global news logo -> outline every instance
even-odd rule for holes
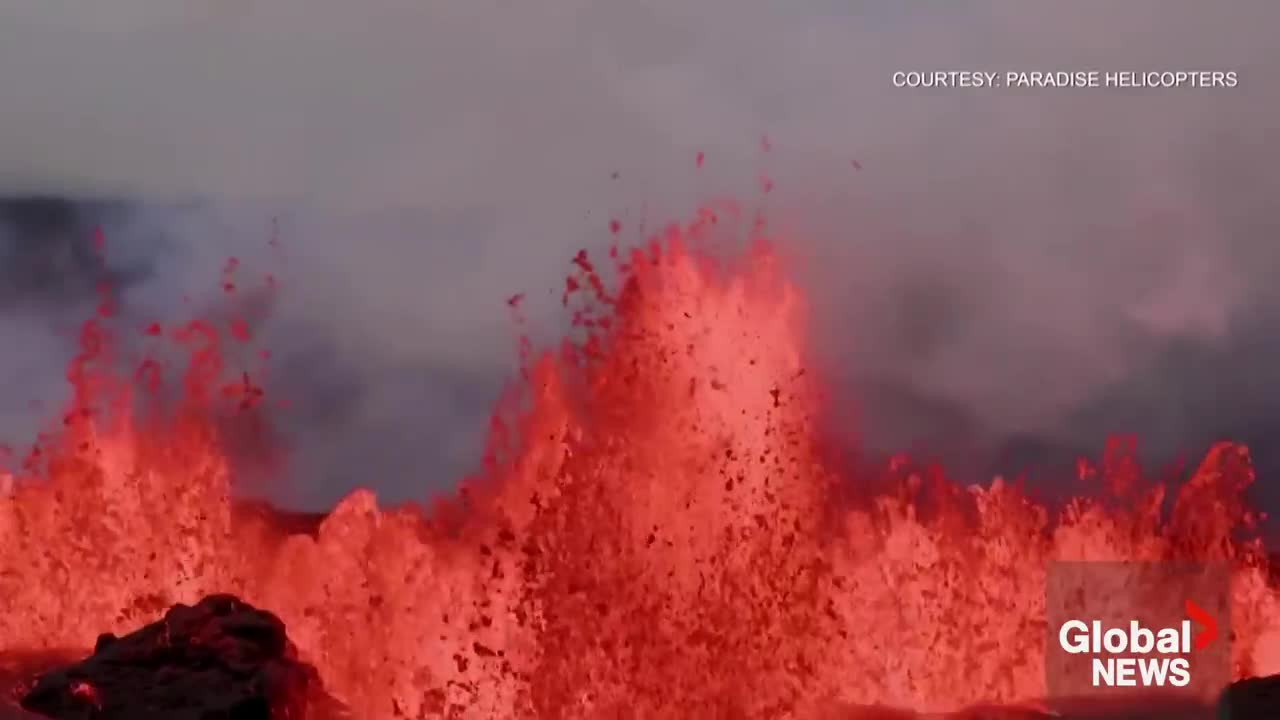
[[[1104,628],[1102,621],[1068,620],[1061,625],[1058,636],[1061,649],[1073,655],[1092,654],[1092,686],[1097,687],[1187,687],[1192,681],[1190,656],[1193,651],[1204,651],[1218,638],[1218,625],[1212,615],[1189,599],[1183,604],[1187,618],[1176,626],[1153,629],[1144,626],[1137,620],[1131,620],[1126,628]],[[1199,633],[1193,633],[1193,624],[1202,627]]]

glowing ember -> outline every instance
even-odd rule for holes
[[[476,717],[781,717],[835,701],[936,710],[1038,697],[1044,693],[1044,575],[1050,560],[1226,559],[1236,567],[1232,620],[1237,677],[1280,670],[1263,646],[1280,631],[1280,612],[1259,544],[1239,539],[1254,521],[1241,498],[1253,475],[1243,447],[1216,446],[1163,514],[1164,488],[1142,480],[1128,443],[1109,445],[1098,467],[1081,465],[1086,497],[1053,512],[999,481],[965,488],[900,458],[875,478],[847,477],[817,452],[819,385],[805,371],[804,305],[763,243],[733,268],[713,267],[695,248],[702,239],[734,231],[740,225],[723,212],[709,210],[624,259],[620,292],[611,296],[584,254],[566,288],[582,336],[535,361],[494,419],[486,476],[431,519],[410,510],[381,510],[367,491],[354,491],[324,521],[317,534],[280,537],[259,520],[239,521],[232,511],[230,469],[219,439],[225,414],[266,412],[251,376],[222,366],[220,325],[195,323],[166,335],[191,349],[180,402],[148,400],[161,377],[158,363],[124,368],[107,314],[88,323],[68,377],[77,391],[63,422],[10,477],[0,476],[0,650],[90,646],[101,631],[122,633],[156,618],[169,604],[227,591],[278,614],[331,690],[363,718]],[[234,321],[229,332],[238,343],[251,340],[246,326]]]

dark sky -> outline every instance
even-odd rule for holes
[[[0,206],[0,431],[15,438],[35,431],[28,396],[54,397],[68,342],[59,332],[90,298],[79,243],[93,224],[108,225],[114,265],[134,307],[165,314],[183,294],[205,294],[227,255],[278,267],[286,291],[265,333],[290,392],[307,400],[288,422],[305,481],[289,492],[292,503],[324,505],[357,483],[397,500],[447,486],[475,462],[490,403],[512,367],[512,329],[502,299],[529,290],[532,327],[545,338],[559,331],[552,295],[577,248],[607,245],[607,219],[670,221],[708,197],[734,193],[754,202],[756,176],[765,169],[777,182],[768,210],[793,238],[785,248],[813,302],[817,359],[873,447],[922,447],[974,472],[1043,464],[1061,467],[1077,452],[1097,452],[1107,431],[1136,431],[1156,459],[1229,435],[1253,443],[1267,504],[1280,508],[1280,404],[1271,393],[1280,377],[1277,215],[1280,52],[1273,41],[1280,5],[1271,0],[1229,2],[795,2],[727,0],[588,3],[242,0],[212,2],[16,0],[0,8],[0,194],[68,199],[43,226],[28,204]],[[1240,83],[1233,89],[908,90],[891,87],[894,70],[1236,70]],[[287,258],[265,253],[271,217],[278,217]],[[761,157],[758,139],[767,132],[774,150]]]

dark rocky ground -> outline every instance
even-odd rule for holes
[[[268,720],[275,718],[335,720],[343,715],[340,706],[325,694],[316,669],[300,661],[280,619],[228,595],[212,595],[193,606],[175,605],[158,621],[122,637],[101,635],[91,656],[52,668],[18,689],[19,706],[37,715],[60,720]]]
[[[103,642],[89,659],[68,663],[64,654],[0,656],[0,685],[12,687],[34,670],[46,672],[25,694],[22,701],[33,713],[0,701],[0,720],[194,720],[379,720],[348,717],[341,707],[325,696],[312,669],[288,657],[288,643],[275,617],[225,596],[213,596],[193,607],[177,606],[164,619],[127,636]],[[1080,702],[1057,714],[1029,708],[984,707],[943,715],[924,715],[887,708],[863,707],[827,707],[808,711],[800,720],[1277,720],[1280,716],[1280,675],[1238,682],[1224,693],[1217,707],[1146,700],[1125,704]]]

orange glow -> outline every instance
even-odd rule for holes
[[[805,304],[763,241],[731,266],[715,266],[697,249],[704,239],[741,228],[733,218],[710,209],[647,247],[625,254],[615,294],[580,254],[565,297],[580,325],[572,343],[532,358],[521,382],[495,413],[486,474],[436,515],[379,507],[370,492],[357,489],[333,509],[315,536],[282,534],[233,513],[231,472],[215,419],[221,412],[269,413],[261,387],[221,361],[223,336],[247,343],[248,331],[198,322],[163,335],[189,349],[178,402],[149,402],[161,368],[121,368],[112,317],[90,320],[68,376],[76,391],[70,408],[24,465],[0,485],[0,649],[89,648],[100,632],[122,633],[156,618],[169,604],[227,591],[280,615],[303,655],[360,718],[489,717],[775,718],[834,701],[935,710],[1040,697],[1044,691],[1044,575],[1051,560],[1220,559],[1236,566],[1232,619],[1236,676],[1280,672],[1280,657],[1264,655],[1263,637],[1280,638],[1280,611],[1260,543],[1238,539],[1256,521],[1242,500],[1252,475],[1246,449],[1224,443],[1212,449],[1190,481],[1174,490],[1143,480],[1127,442],[1111,442],[1098,463],[1081,462],[1081,497],[1054,511],[999,480],[968,487],[899,459],[875,478],[848,477],[817,449],[822,380],[806,372]],[[1177,492],[1170,512],[1161,512],[1165,492]]]

